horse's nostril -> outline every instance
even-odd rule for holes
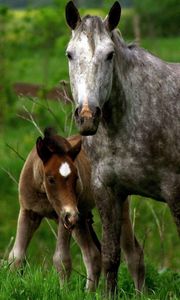
[[[64,215],[63,222],[64,222],[64,226],[68,229],[72,229],[74,227],[78,220],[78,214],[72,214],[69,212],[68,212]]]
[[[82,109],[82,105],[79,105],[75,110],[74,114],[75,118],[78,118]]]
[[[101,116],[101,109],[98,107],[96,107],[96,111],[95,112],[94,117],[97,118]]]
[[[84,118],[82,116],[80,119],[80,123],[82,126],[84,122]]]
[[[70,213],[66,213],[65,217],[64,215],[64,220],[65,224],[69,225],[67,224],[71,223],[69,221],[69,219],[71,215]]]
[[[79,115],[79,108],[76,108],[75,112],[74,113],[75,118],[77,118]]]

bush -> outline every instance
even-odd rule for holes
[[[145,1],[139,0],[134,0],[136,10],[140,17],[141,25],[141,32],[143,36],[179,36],[180,20],[179,16],[180,12],[180,5],[179,0],[143,0]]]
[[[10,49],[10,45],[8,39],[7,41],[7,36],[9,28],[8,26],[12,16],[7,8],[3,7],[0,7],[0,76],[1,80],[0,85],[0,100],[1,104],[0,119],[0,127],[6,117],[8,110],[9,107],[11,107],[13,100],[13,94],[10,87],[10,79],[11,69],[8,57],[9,55]]]
[[[124,39],[134,39],[135,34],[134,30],[134,26],[133,21],[134,23],[134,18],[135,14],[133,9],[122,9],[122,14],[119,25],[120,30]]]

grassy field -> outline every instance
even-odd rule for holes
[[[88,293],[84,291],[85,281],[84,269],[79,267],[81,275],[77,274],[74,269],[71,278],[71,282],[64,285],[64,287],[60,289],[58,275],[52,267],[48,267],[44,265],[40,267],[38,267],[27,265],[24,270],[23,276],[18,273],[14,274],[8,270],[7,265],[0,269],[0,299],[3,300],[25,300],[29,299],[31,300],[50,299],[57,300],[55,299],[70,300],[83,300],[81,299],[90,300],[99,300],[104,299],[102,294],[103,288],[102,289],[103,282],[101,281],[98,290],[94,293]],[[148,299],[153,299],[164,300],[169,299],[178,300],[180,296],[179,286],[180,282],[180,277],[177,273],[170,271],[164,271],[163,273],[159,274],[156,269],[152,264],[147,266],[146,283],[146,291],[141,295],[137,297],[135,293],[131,279],[124,264],[123,263],[119,276],[119,295],[118,299],[139,299],[143,300]]]
[[[40,134],[38,130],[53,124],[58,130],[59,134],[67,136],[76,132],[72,119],[72,106],[57,102],[35,99],[21,98],[14,98],[12,105],[7,107],[8,113],[0,127],[0,258],[6,259],[15,237],[17,217],[19,208],[18,199],[17,184],[21,168],[28,153],[34,145],[37,138]],[[173,220],[166,205],[142,198],[132,196],[131,208],[132,219],[136,234],[140,242],[144,247],[147,268],[146,275],[146,293],[139,299],[180,299],[180,243]],[[7,265],[0,268],[0,299],[73,299],[102,299],[103,282],[101,280],[99,291],[94,294],[86,294],[83,290],[85,283],[85,273],[80,252],[73,240],[71,245],[74,269],[71,282],[62,289],[59,288],[58,277],[52,265],[52,258],[55,247],[55,239],[49,226],[45,220],[35,235],[29,248],[28,255],[28,261],[23,276],[18,273],[11,273]],[[61,79],[68,80],[68,71],[65,50],[69,36],[59,36],[51,52],[41,49],[35,51],[22,48],[14,54],[10,51],[11,55],[6,58],[6,73],[11,83],[20,82],[40,83],[49,88],[57,85]],[[171,62],[180,61],[180,38],[145,39],[140,42],[142,46],[161,58]],[[119,277],[120,299],[136,299],[132,281],[123,262]],[[101,237],[101,228],[98,213],[94,210],[95,221],[94,228]],[[39,129],[35,127],[32,121],[26,121],[30,114]],[[51,225],[56,230],[55,224],[51,221]],[[0,97],[0,101],[5,100]]]

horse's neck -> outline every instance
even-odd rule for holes
[[[116,59],[114,63],[113,77],[112,88],[110,96],[108,100],[105,104],[103,108],[103,112],[102,125],[103,127],[103,125],[110,130],[117,131],[119,125],[123,115],[124,115],[127,103],[126,102],[126,91],[123,85],[123,82],[124,72],[126,72],[127,65],[130,64],[128,55],[126,53],[124,44],[123,44],[117,49],[119,50],[118,57],[114,58]],[[112,136],[112,131],[111,134]]]
[[[146,80],[150,78],[156,77],[157,81],[162,80],[158,77],[161,76],[162,78],[161,69],[161,61],[142,49],[132,45],[128,47],[118,34],[116,31],[113,36],[113,41],[115,45],[116,51],[113,74],[113,81],[112,88],[110,96],[108,100],[105,104],[103,110],[103,117],[104,123],[111,132],[110,135],[112,136],[113,130],[116,134],[120,130],[121,126],[121,121],[125,121],[131,122],[131,115],[137,114],[141,113],[142,101],[145,109],[147,108],[146,102],[150,103],[148,98],[147,100],[147,95],[152,93],[152,91],[155,93],[155,86],[153,90],[152,83]],[[143,86],[146,81],[145,88]]]
[[[111,93],[109,98],[107,102],[104,104],[103,109],[103,124],[104,122],[108,124],[108,126],[112,125],[116,125],[116,124],[121,118],[124,112],[126,102],[125,101],[125,94],[119,77],[117,73],[117,70],[114,70],[112,88]]]

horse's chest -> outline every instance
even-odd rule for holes
[[[93,146],[89,147],[91,157],[92,169],[92,180],[95,186],[100,186],[99,187],[104,185],[113,186],[118,184],[125,187],[130,185],[134,190],[138,186],[140,182],[144,181],[147,175],[147,171],[143,163],[143,157],[137,157],[131,149],[122,143],[115,139],[113,141],[107,139],[103,142],[102,138],[100,143],[96,140],[93,144]]]

